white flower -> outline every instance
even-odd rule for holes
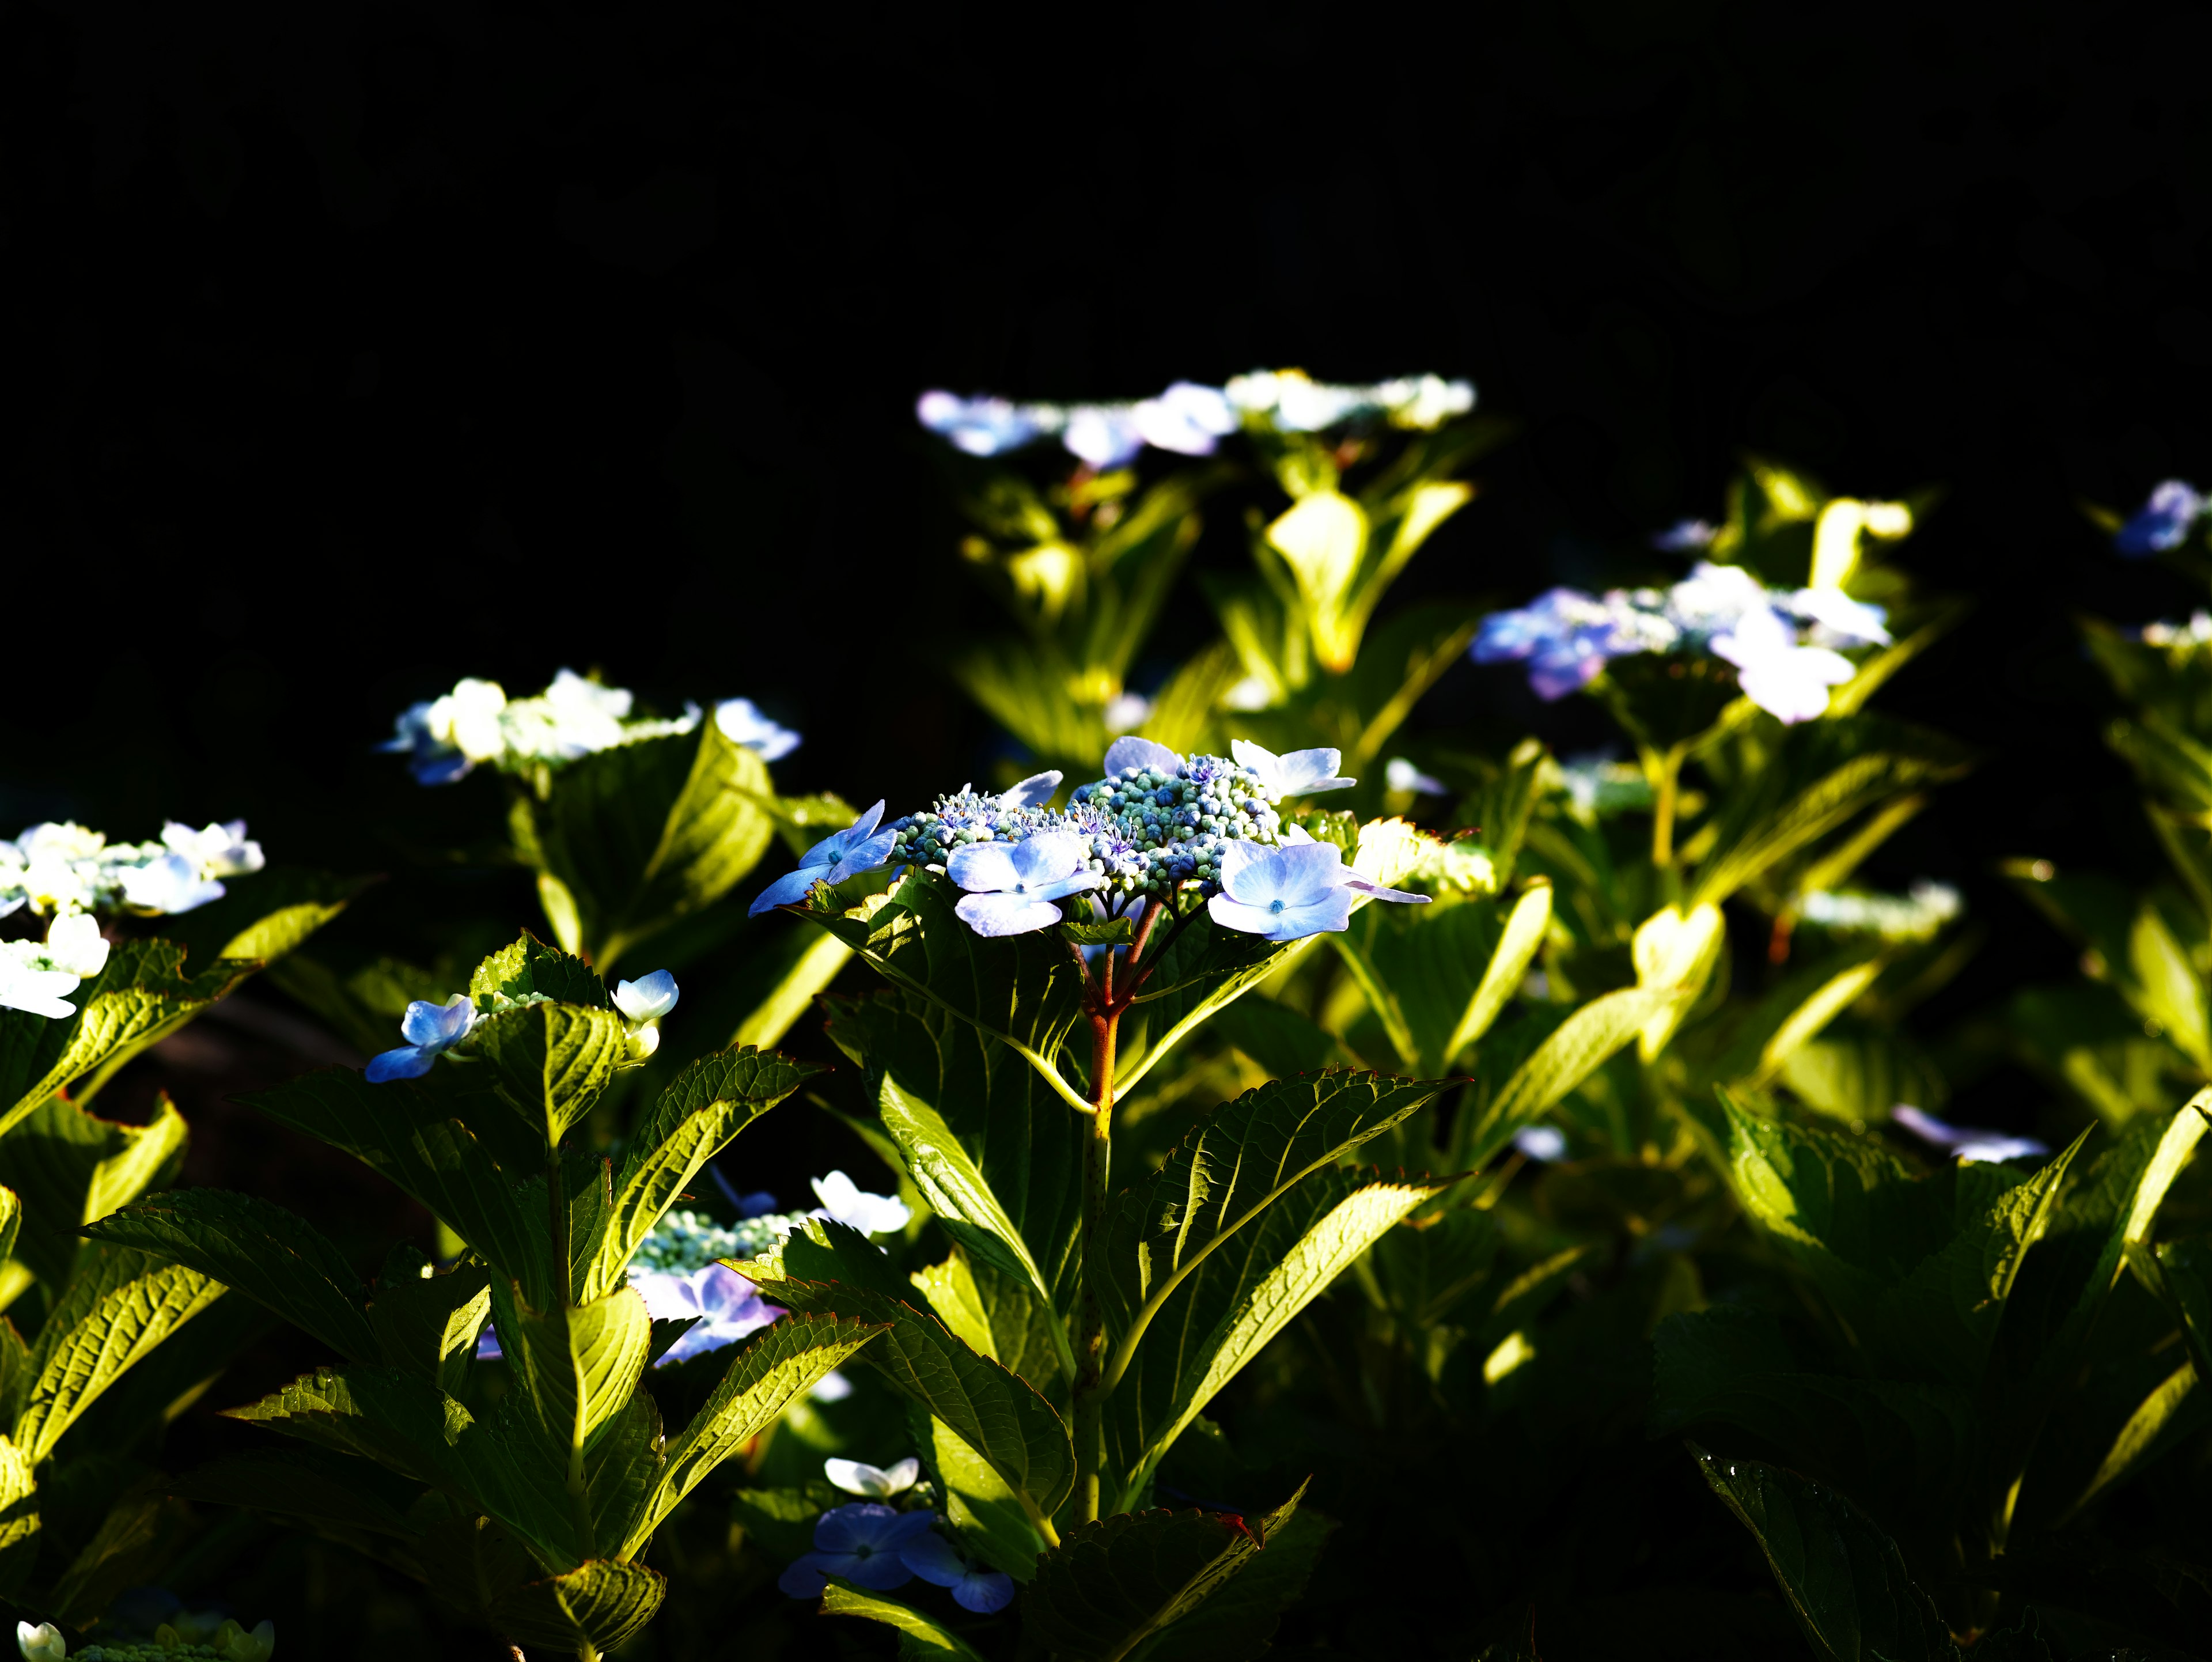
[[[27,1662],[64,1662],[67,1653],[66,1641],[59,1629],[50,1622],[34,1625],[27,1621],[18,1621],[18,1647]]]
[[[1161,449],[1188,455],[1212,454],[1218,439],[1237,431],[1239,418],[1226,396],[1218,389],[1178,380],[1154,399],[1139,402],[1131,412],[1134,427],[1145,442]]]
[[[889,1468],[878,1468],[864,1463],[836,1458],[824,1459],[824,1470],[829,1481],[841,1490],[871,1499],[884,1500],[912,1488],[921,1476],[920,1460],[908,1456]]]
[[[68,861],[94,858],[107,844],[104,835],[73,823],[45,822],[27,827],[15,842],[25,861],[34,864],[42,859]]]
[[[94,918],[84,914],[58,915],[48,927],[45,956],[54,969],[87,979],[100,973],[107,960],[110,947]]]
[[[1447,381],[1431,373],[1417,377],[1386,381],[1375,389],[1378,400],[1388,411],[1393,426],[1431,431],[1451,417],[1470,412],[1475,403],[1474,387],[1466,380]]]
[[[1423,772],[1408,758],[1399,757],[1390,758],[1386,764],[1386,784],[1389,790],[1396,794],[1421,794],[1440,795],[1447,794],[1447,788],[1443,782]]]
[[[123,899],[132,907],[156,914],[180,914],[221,898],[226,892],[224,884],[204,876],[198,864],[184,855],[170,852],[143,866],[125,868],[119,873]]]
[[[1340,789],[1356,784],[1355,779],[1333,776],[1340,761],[1340,752],[1334,748],[1315,748],[1293,752],[1280,756],[1246,740],[1231,740],[1231,756],[1238,764],[1252,770],[1277,801],[1291,795]]]
[[[28,941],[0,942],[0,1008],[15,1008],[54,1020],[70,1020],[77,1014],[76,1008],[61,1001],[77,989],[82,978],[73,973],[48,967],[42,948]]]
[[[1012,810],[1041,806],[1048,801],[1060,785],[1064,776],[1060,770],[1052,770],[1030,776],[999,794],[997,801],[1001,810]]]
[[[197,831],[177,821],[165,823],[161,841],[171,851],[190,861],[208,877],[218,877],[247,874],[263,870],[266,861],[259,843],[246,838],[246,825],[243,819],[220,824],[211,824]]]
[[[799,746],[803,740],[798,732],[781,727],[760,712],[749,698],[738,697],[720,701],[715,707],[717,725],[725,735],[738,745],[754,750],[765,761],[776,761]]]
[[[909,1208],[896,1197],[874,1195],[860,1190],[854,1181],[841,1170],[834,1170],[825,1177],[811,1179],[811,1186],[822,1204],[812,1215],[828,1218],[866,1234],[890,1233],[903,1228],[912,1216]]]
[[[1829,687],[1849,681],[1856,673],[1855,666],[1839,654],[1826,648],[1797,645],[1794,630],[1771,607],[1764,605],[1744,614],[1731,631],[1714,636],[1709,644],[1715,654],[1737,666],[1740,687],[1747,697],[1787,724],[1817,718],[1829,708]]]
[[[1145,724],[1151,717],[1153,709],[1153,702],[1137,693],[1125,691],[1109,703],[1103,713],[1104,726],[1109,734],[1119,734],[1133,731]]]
[[[1888,644],[1892,638],[1886,626],[1886,611],[1882,607],[1855,600],[1836,588],[1802,588],[1789,598],[1789,608],[1797,616],[1814,625],[1814,640],[1818,645],[1849,647],[1869,644]]]
[[[498,757],[505,746],[501,718],[507,703],[503,689],[495,682],[468,678],[457,683],[453,691],[431,703],[422,723],[433,740],[457,750],[471,763],[486,762]]]
[[[611,999],[618,1010],[631,1020],[641,1022],[656,1020],[672,1012],[678,1001],[679,989],[671,972],[664,970],[653,972],[635,981],[625,980],[619,982]]]
[[[1664,600],[1668,618],[1681,630],[1699,633],[1726,631],[1747,615],[1772,610],[1765,588],[1743,567],[1699,562],[1688,577],[1668,591]]]

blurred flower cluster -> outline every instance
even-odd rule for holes
[[[562,668],[542,694],[510,700],[499,683],[466,677],[438,699],[415,703],[396,718],[394,735],[379,748],[408,756],[410,772],[425,786],[453,783],[484,763],[512,773],[555,766],[623,745],[695,731],[702,714],[695,703],[672,719],[632,716],[635,695]],[[732,742],[754,749],[766,760],[776,760],[798,746],[801,736],[769,721],[748,698],[732,698],[715,706],[716,724]]]
[[[218,898],[226,892],[220,878],[257,873],[266,863],[259,843],[246,839],[244,820],[195,829],[174,821],[165,825],[160,842],[112,844],[103,834],[72,823],[44,823],[29,826],[13,842],[0,840],[0,918],[27,905],[36,913],[64,916],[81,912],[126,910],[145,915],[180,914]]]
[[[2184,543],[2196,521],[2205,514],[2208,505],[2205,496],[2185,481],[2170,479],[2157,484],[2142,507],[2121,525],[2112,538],[2115,550],[2125,557],[2142,557],[2177,549]]]
[[[1352,420],[1381,418],[1397,427],[1427,430],[1473,409],[1475,394],[1470,383],[1426,374],[1362,387],[1320,383],[1296,369],[1257,372],[1232,378],[1221,388],[1179,380],[1154,398],[1126,403],[1021,404],[983,395],[963,399],[942,390],[925,393],[915,410],[921,424],[971,455],[991,456],[1018,449],[1046,436],[1058,436],[1068,452],[1097,470],[1123,466],[1147,446],[1184,455],[1210,455],[1222,438],[1245,429],[1285,433],[1313,432]]]
[[[1906,896],[1897,896],[1856,890],[1817,891],[1800,896],[1793,909],[1802,921],[1838,933],[1870,934],[1887,941],[1929,940],[1962,913],[1963,901],[1959,891],[1948,886],[1923,880],[1912,885]]]
[[[1493,613],[1485,619],[1470,649],[1476,662],[1526,661],[1531,685],[1540,697],[1552,701],[1589,685],[1612,660],[1644,654],[1688,653],[1717,658],[1735,666],[1743,695],[1785,722],[1800,722],[1826,713],[1830,687],[1850,679],[1856,667],[1837,649],[1889,642],[1884,608],[1855,600],[1838,588],[1769,589],[1742,567],[1700,562],[1687,578],[1668,588],[1616,589],[1597,596],[1568,587],[1554,587],[1525,607]]]

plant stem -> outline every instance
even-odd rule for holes
[[[1652,838],[1652,861],[1656,868],[1663,871],[1674,866],[1674,831],[1680,773],[1685,757],[1686,746],[1679,742],[1669,748],[1660,760],[1657,779],[1654,782],[1655,805]]]
[[[1100,1234],[1109,1191],[1113,1077],[1119,1008],[1097,998],[1090,1013],[1094,1040],[1090,1130],[1085,1150],[1085,1181],[1082,1195],[1080,1278],[1076,1305],[1079,1325],[1075,1353],[1079,1373],[1073,1386],[1074,1436],[1078,1470],[1074,1497],[1077,1522],[1093,1521],[1100,1515],[1102,1501],[1104,1317],[1091,1280],[1091,1270],[1103,1257]]]

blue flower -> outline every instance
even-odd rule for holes
[[[957,447],[969,454],[988,457],[1018,448],[1038,437],[1043,429],[1030,414],[1004,399],[981,397],[963,399],[940,390],[924,393],[916,405],[916,416],[924,427],[950,440]]]
[[[992,1614],[1006,1607],[1014,1598],[1014,1586],[1009,1575],[978,1568],[935,1532],[921,1532],[900,1549],[905,1567],[921,1580],[951,1590],[955,1602],[963,1608],[978,1614]]]
[[[1161,449],[1188,455],[1212,455],[1218,439],[1236,432],[1240,423],[1237,414],[1221,389],[1177,380],[1154,399],[1138,403],[1131,412],[1135,425],[1144,441]]]
[[[799,746],[803,740],[798,732],[783,728],[760,712],[749,698],[737,697],[720,701],[715,707],[716,723],[725,735],[736,744],[753,750],[769,763],[780,759]]]
[[[892,831],[876,832],[885,804],[879,800],[850,826],[817,843],[800,857],[798,868],[772,884],[753,900],[747,915],[757,916],[775,907],[800,902],[817,880],[836,884],[886,863],[896,838]]]
[[[1141,770],[1151,770],[1174,779],[1180,774],[1183,758],[1164,745],[1132,734],[1115,739],[1106,752],[1103,770],[1109,780]]]
[[[2184,542],[2193,522],[2206,510],[2206,499],[2184,481],[2169,479],[2155,487],[2145,504],[2114,534],[2113,548],[2124,557],[2140,557],[2176,548]]]
[[[1889,1118],[1922,1139],[1966,1163],[1994,1163],[2048,1154],[2048,1146],[2033,1139],[2010,1136],[1998,1131],[1967,1127],[1955,1127],[1907,1104],[1893,1107]]]
[[[1067,451],[1096,469],[1103,470],[1124,465],[1135,457],[1146,442],[1130,406],[1080,405],[1069,410],[1061,442]]]
[[[1062,781],[1063,775],[1060,770],[1053,770],[1030,776],[998,795],[997,801],[1000,809],[1011,811],[1042,806],[1049,800]]]
[[[824,1576],[832,1575],[870,1591],[892,1591],[913,1578],[902,1558],[903,1549],[927,1531],[937,1515],[925,1509],[903,1513],[890,1507],[873,1502],[854,1502],[825,1512],[818,1518],[814,1534],[814,1550],[791,1564],[779,1578],[778,1587],[789,1596],[804,1598],[818,1597],[825,1588]]]
[[[657,1020],[672,1012],[679,1000],[679,990],[672,973],[665,970],[654,971],[635,981],[625,980],[619,982],[611,1000],[621,1014],[634,1021]]]
[[[1528,661],[1530,686],[1540,697],[1550,702],[1587,686],[1603,669],[1610,658],[1649,650],[1650,642],[1621,629],[1619,608],[1579,590],[1555,587],[1524,608],[1491,614],[1483,620],[1470,651],[1475,662]]]
[[[785,1311],[762,1300],[756,1284],[720,1263],[711,1263],[689,1275],[666,1270],[633,1269],[628,1282],[643,1298],[649,1315],[656,1320],[690,1320],[695,1323],[659,1360],[657,1366],[665,1366],[723,1348],[773,1324]]]
[[[183,854],[171,852],[143,867],[124,869],[119,873],[124,898],[132,907],[152,912],[173,915],[185,912],[221,898],[227,892],[222,882],[204,876],[200,863]]]
[[[1053,902],[1099,886],[1104,879],[1090,869],[1090,849],[1082,837],[1072,832],[1052,832],[1013,843],[994,842],[970,843],[951,852],[945,868],[952,881],[969,892],[955,908],[958,916],[980,936],[998,937],[1030,932],[1061,922],[1062,912]]]
[[[1705,521],[1692,519],[1679,521],[1665,530],[1653,534],[1649,540],[1654,549],[1668,551],[1677,551],[1709,547],[1717,536],[1717,528]]]
[[[1226,844],[1220,869],[1221,892],[1208,901],[1209,914],[1215,924],[1280,943],[1346,928],[1356,892],[1377,899],[1425,904],[1429,898],[1382,887],[1342,864],[1340,849],[1334,843],[1309,841],[1272,848],[1245,840]]]
[[[477,1017],[471,998],[458,994],[443,1008],[420,999],[410,1002],[401,1024],[407,1045],[379,1054],[368,1063],[365,1078],[371,1083],[420,1077],[429,1071],[438,1056],[467,1036]]]
[[[1353,786],[1356,779],[1333,776],[1340,761],[1340,752],[1332,747],[1302,750],[1279,756],[1255,743],[1234,739],[1231,747],[1233,758],[1240,765],[1251,770],[1271,795],[1278,801],[1291,795],[1322,792]]]

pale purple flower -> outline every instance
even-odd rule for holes
[[[1238,417],[1221,389],[1177,380],[1156,398],[1138,403],[1131,412],[1133,423],[1145,442],[1167,451],[1187,455],[1212,455],[1218,439],[1237,431]]]
[[[696,1320],[659,1359],[657,1366],[665,1366],[727,1346],[769,1325],[786,1312],[763,1300],[754,1283],[720,1263],[713,1263],[688,1275],[672,1271],[632,1270],[628,1284],[642,1296],[649,1314],[656,1320]]]
[[[1272,847],[1237,839],[1224,844],[1221,868],[1222,892],[1208,900],[1209,915],[1216,924],[1279,943],[1346,928],[1355,892],[1376,899],[1426,904],[1429,898],[1386,888],[1366,880],[1342,863],[1340,849],[1333,843],[1309,842]]]
[[[681,995],[672,972],[664,970],[653,972],[635,981],[620,980],[611,997],[615,1007],[632,1021],[657,1020],[672,1012]]]
[[[1066,450],[1099,471],[1121,466],[1133,459],[1146,442],[1131,406],[1079,405],[1070,409],[1061,438]]]
[[[1109,780],[1141,770],[1157,770],[1170,779],[1180,776],[1183,758],[1167,746],[1136,735],[1123,735],[1110,745],[1103,760],[1103,774]]]
[[[715,706],[715,722],[726,737],[739,746],[754,750],[765,761],[774,762],[793,752],[802,741],[799,733],[782,727],[762,713],[749,698],[737,697],[721,701]]]
[[[2191,485],[2180,480],[2168,479],[2154,488],[2144,506],[2128,520],[2113,538],[2113,547],[2124,557],[2140,557],[2175,549],[2185,541],[2194,521],[2206,511],[2206,499]]]
[[[972,455],[990,456],[1014,450],[1038,437],[1042,429],[1031,415],[1003,399],[982,397],[963,399],[940,390],[924,393],[915,406],[918,418],[924,427],[950,440],[958,448]]]
[[[1333,748],[1304,749],[1279,756],[1260,746],[1241,739],[1231,740],[1231,754],[1237,764],[1251,770],[1276,801],[1301,794],[1313,794],[1350,787],[1358,782],[1352,778],[1334,776],[1341,758],[1339,751]]]
[[[1665,616],[1680,630],[1692,634],[1711,634],[1730,630],[1745,616],[1771,610],[1772,603],[1767,589],[1748,571],[1741,566],[1698,562],[1686,579],[1673,587],[1664,596]]]
[[[1527,661],[1529,666],[1529,685],[1540,698],[1552,702],[1587,686],[1604,668],[1610,658],[1650,650],[1650,642],[1623,632],[1617,606],[1571,587],[1554,587],[1523,608],[1492,613],[1484,618],[1470,650],[1475,662]]]
[[[227,892],[223,883],[204,875],[197,860],[173,851],[143,867],[123,868],[119,873],[124,899],[130,906],[150,912],[173,915],[189,911],[221,898]]]
[[[1909,1105],[1897,1105],[1891,1110],[1890,1119],[1923,1140],[1966,1163],[1993,1163],[2048,1154],[2049,1146],[2033,1139],[2012,1136],[1990,1129],[1954,1126]]]
[[[1702,520],[1685,519],[1651,536],[1649,540],[1653,548],[1667,551],[1682,551],[1709,547],[1717,536],[1717,527]]]
[[[472,1000],[465,995],[455,995],[444,1008],[421,999],[410,1002],[401,1024],[407,1045],[379,1054],[368,1063],[365,1078],[372,1083],[419,1077],[429,1071],[438,1056],[467,1036],[477,1018]]]
[[[251,874],[264,868],[265,858],[259,843],[246,838],[246,823],[243,820],[210,824],[198,831],[174,820],[165,824],[161,840],[171,851],[186,860],[210,877]]]
[[[919,1459],[908,1456],[888,1468],[878,1468],[864,1463],[834,1458],[824,1459],[824,1473],[830,1482],[839,1489],[872,1500],[886,1500],[913,1487],[921,1474]]]
[[[933,1531],[917,1534],[900,1549],[905,1567],[923,1581],[951,1590],[954,1601],[965,1610],[979,1614],[992,1614],[1006,1607],[1014,1598],[1014,1586],[1009,1575],[978,1568],[945,1540]]]
[[[816,843],[800,857],[797,869],[773,883],[752,901],[747,915],[755,916],[775,906],[801,902],[817,880],[835,885],[886,863],[895,843],[895,834],[890,831],[876,832],[885,804],[879,800],[850,826]]]
[[[1041,806],[1048,801],[1057,789],[1064,776],[1060,770],[1052,770],[1030,776],[999,794],[997,801],[1000,809],[1010,811]]]
[[[817,1598],[825,1588],[824,1576],[834,1575],[856,1586],[876,1592],[892,1591],[913,1578],[902,1558],[902,1549],[927,1531],[937,1515],[925,1509],[905,1513],[877,1502],[854,1502],[824,1512],[817,1521],[813,1550],[795,1562],[779,1577],[778,1587],[789,1596],[803,1598]]]
[[[811,1185],[821,1204],[811,1215],[830,1219],[867,1235],[890,1233],[902,1229],[911,1218],[910,1209],[899,1199],[864,1191],[842,1170],[834,1170],[826,1176],[810,1179]]]
[[[1856,600],[1835,588],[1802,588],[1789,598],[1788,609],[1798,618],[1813,625],[1813,643],[1826,647],[1854,647],[1872,644],[1889,644],[1892,638],[1886,626],[1887,613],[1884,607]]]
[[[1737,667],[1740,688],[1747,698],[1785,723],[1793,724],[1818,717],[1829,708],[1829,687],[1849,681],[1856,673],[1855,666],[1838,654],[1823,648],[1798,645],[1794,629],[1769,606],[1746,612],[1729,632],[1713,636],[1709,643],[1712,653]]]
[[[1521,1129],[1513,1138],[1514,1145],[1523,1156],[1540,1164],[1555,1163],[1564,1159],[1567,1151],[1567,1141],[1563,1132],[1554,1126],[1545,1124],[1532,1124]]]
[[[951,852],[945,867],[952,881],[968,892],[955,908],[958,916],[979,935],[995,938],[1031,932],[1061,922],[1063,913],[1054,902],[1101,885],[1104,878],[1090,869],[1090,850],[1083,837],[1071,832],[1051,832],[1010,844],[995,841],[967,844]]]

